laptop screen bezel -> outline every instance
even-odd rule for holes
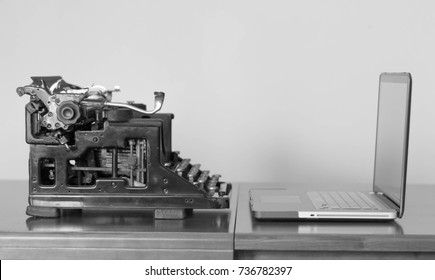
[[[410,73],[381,73],[379,80],[378,104],[377,119],[376,142],[375,153],[374,175],[373,177],[373,191],[377,193],[381,192],[385,196],[391,201],[398,207],[398,218],[402,217],[404,212],[405,199],[407,172],[408,145],[409,141],[410,114],[411,112],[411,102],[412,80]],[[402,83],[407,84],[406,109],[406,113],[404,125],[403,153],[402,164],[401,177],[400,196],[400,200],[396,199],[393,194],[388,193],[388,191],[384,190],[380,187],[376,185],[376,166],[377,154],[379,131],[380,102],[381,94],[381,85],[383,82],[394,83]]]

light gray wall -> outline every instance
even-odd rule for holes
[[[163,111],[174,113],[173,140],[174,149],[230,181],[265,181],[326,183],[371,182],[373,169],[378,78],[382,71],[407,71],[413,74],[414,80],[409,161],[409,183],[435,183],[434,79],[435,57],[435,1],[95,1],[24,1],[0,0],[0,74],[2,97],[0,116],[1,137],[0,156],[0,179],[27,179],[28,146],[24,140],[24,107],[29,98],[19,98],[15,92],[16,87],[29,84],[31,75],[61,75],[70,83],[86,86],[94,83],[110,87],[120,84],[122,92],[113,97],[115,101],[137,100],[152,105],[154,90],[166,92],[167,96]]]

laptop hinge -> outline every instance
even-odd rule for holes
[[[390,199],[382,192],[371,192],[374,194],[382,200],[386,205],[395,210],[399,213],[400,208],[399,207],[395,202]]]

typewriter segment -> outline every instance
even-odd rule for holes
[[[153,209],[155,219],[182,219],[192,212],[192,209],[228,208],[231,183],[220,182],[220,175],[213,175],[207,170],[201,170],[201,165],[194,163],[189,159],[180,157],[179,152],[172,151],[171,135],[173,114],[157,113],[162,107],[165,96],[163,92],[155,92],[155,100],[154,109],[150,110],[143,104],[131,102],[126,103],[112,102],[112,95],[120,89],[108,90],[102,86],[80,87],[66,83],[60,76],[32,77],[32,84],[17,88],[18,96],[29,95],[31,100],[26,106],[26,141],[30,146],[29,173],[29,205],[26,213],[31,216],[58,217],[63,209]]]

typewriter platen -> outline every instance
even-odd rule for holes
[[[81,87],[67,83],[59,75],[49,77],[32,77],[32,84],[17,88],[18,96],[29,95],[31,100],[26,106],[26,141],[30,146],[29,171],[29,205],[26,213],[31,216],[58,217],[62,209],[154,209],[154,218],[184,219],[193,209],[228,208],[231,184],[219,181],[220,175],[211,175],[209,171],[201,169],[200,164],[192,164],[190,159],[180,157],[178,152],[171,151],[171,125],[174,114],[156,113],[161,109],[165,96],[163,92],[155,92],[155,102],[153,110],[148,110],[144,104],[112,102],[112,95],[120,89],[108,90],[101,86]]]

